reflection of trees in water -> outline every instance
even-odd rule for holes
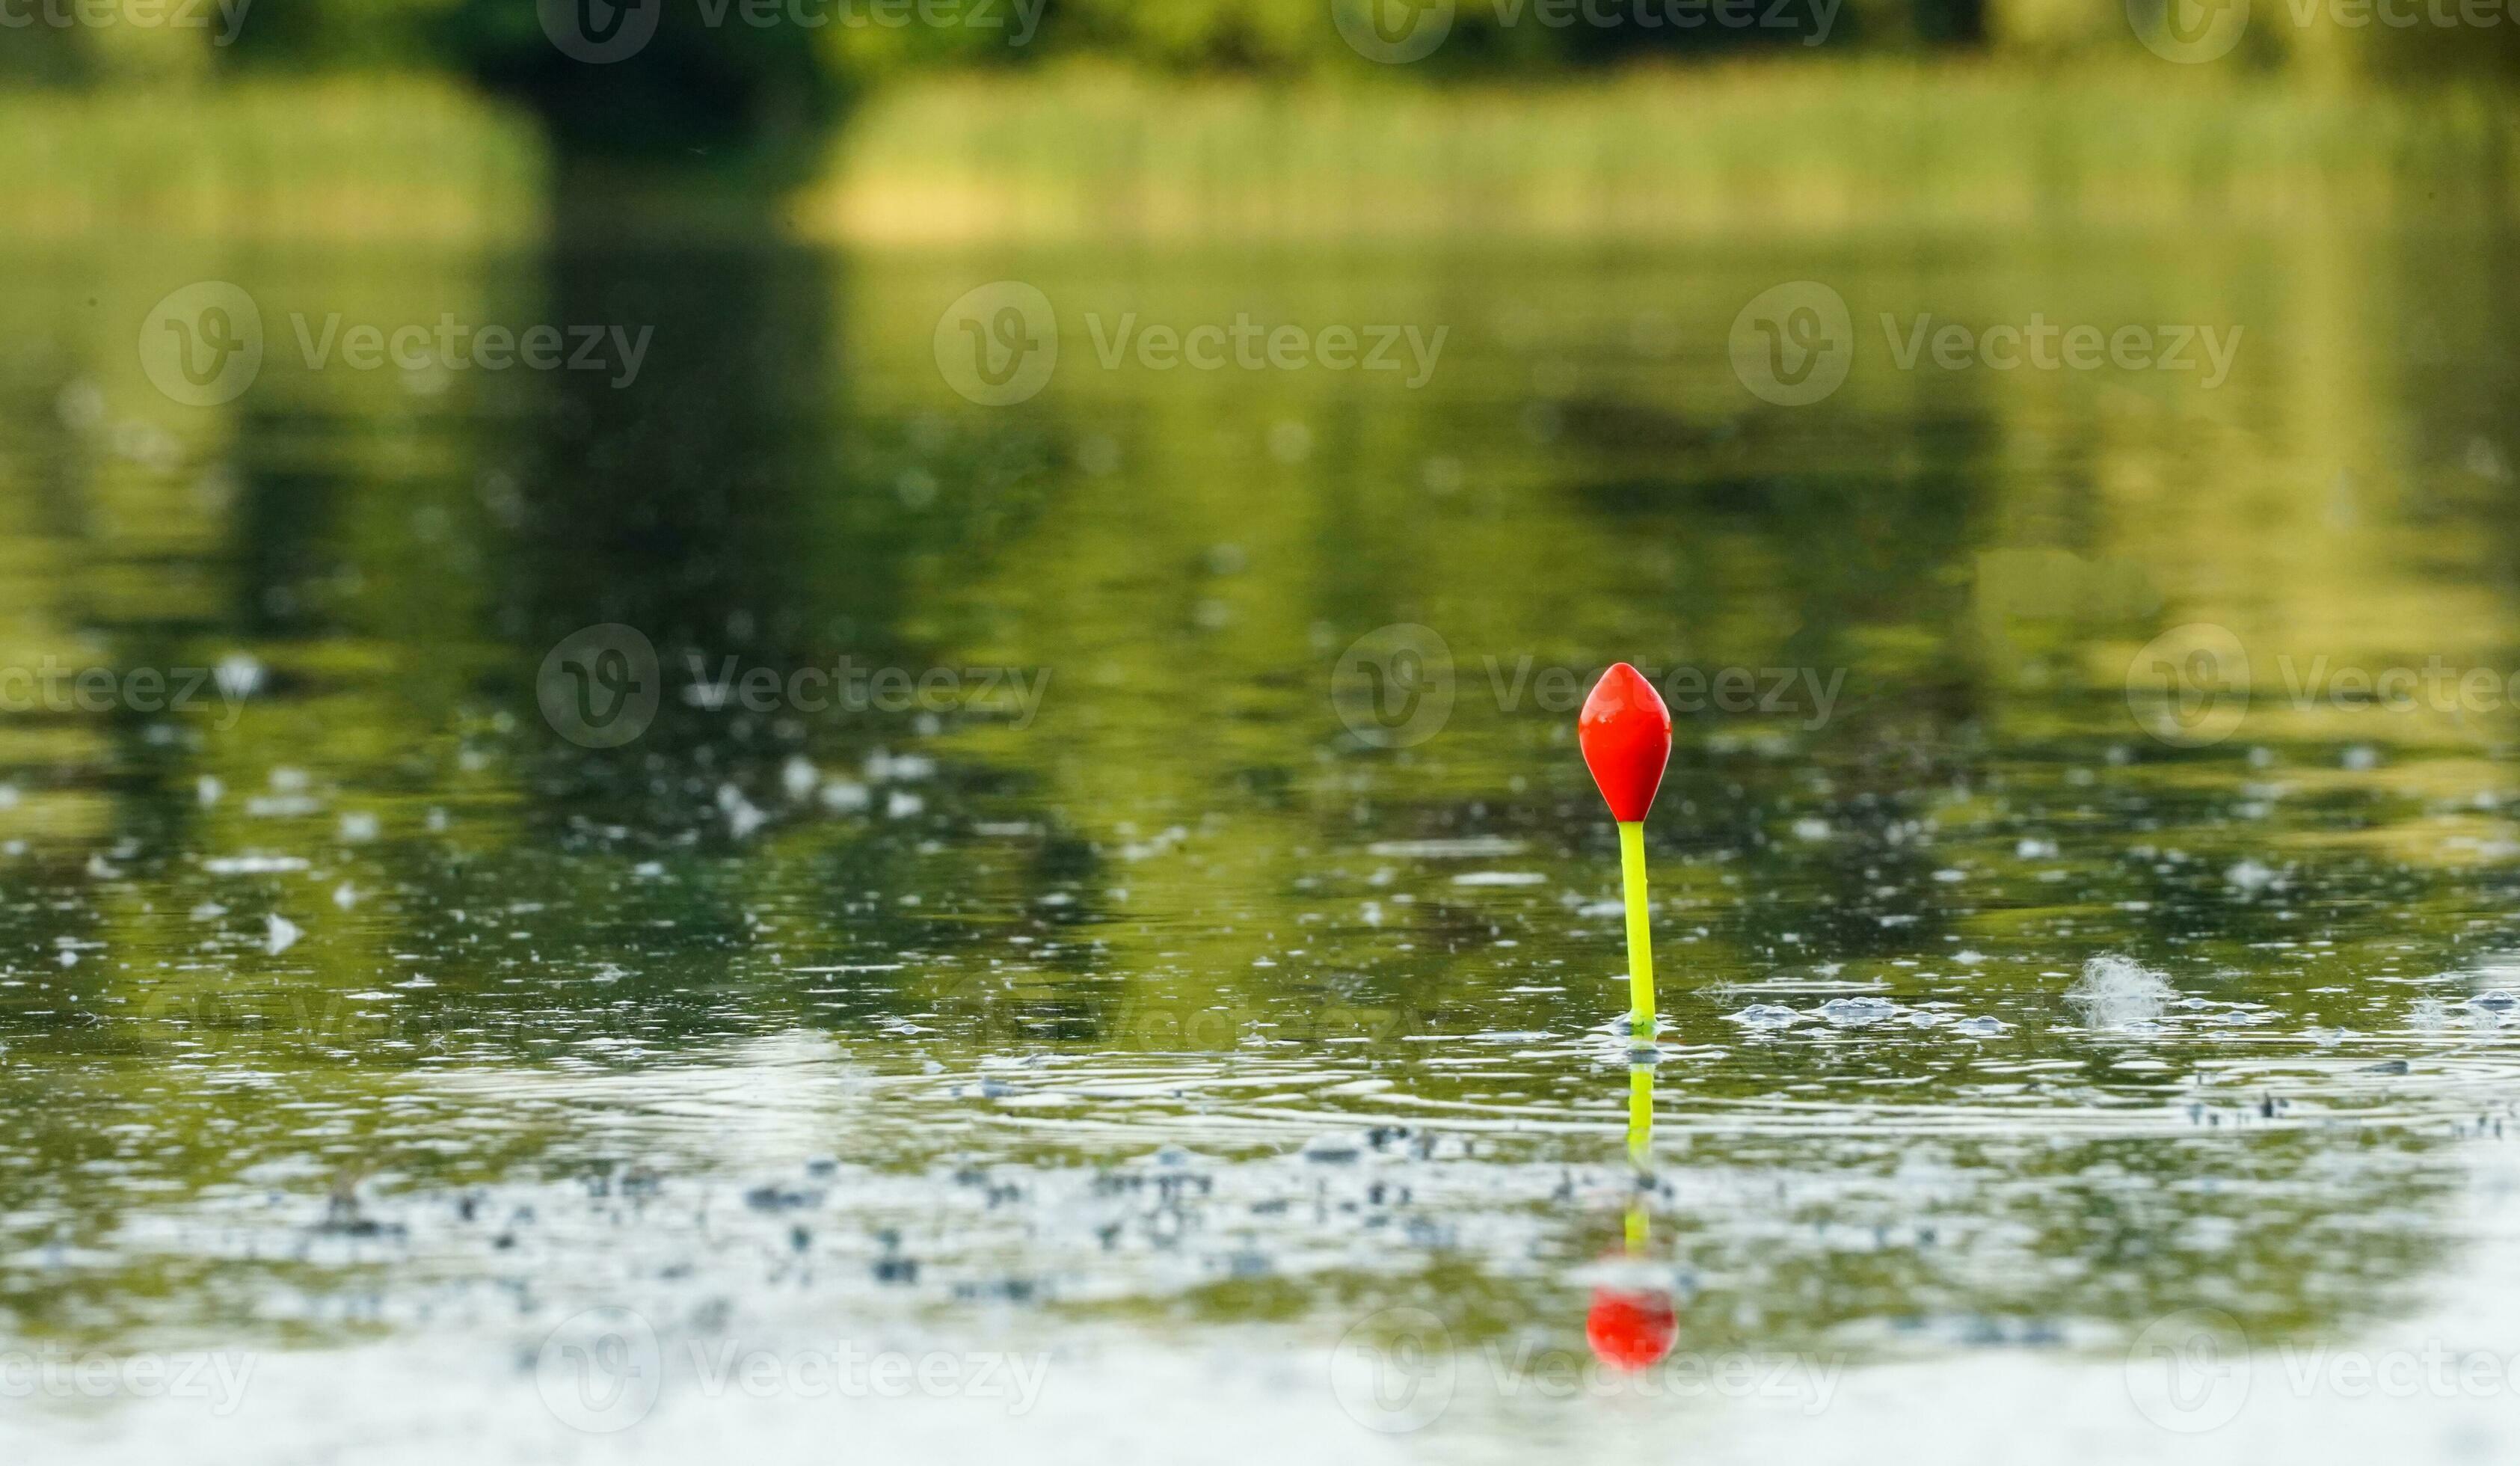
[[[502,618],[526,710],[543,654],[573,630],[610,620],[636,627],[656,649],[666,682],[655,725],[625,750],[586,752],[539,738],[535,787],[608,818],[696,821],[726,774],[709,766],[777,757],[777,719],[695,707],[681,696],[697,660],[713,676],[723,657],[786,671],[816,663],[842,603],[884,608],[855,628],[871,639],[886,639],[901,606],[893,540],[878,534],[836,541],[822,531],[819,505],[857,491],[829,471],[839,354],[832,335],[836,274],[826,256],[766,241],[724,247],[564,235],[548,255],[537,305],[556,322],[652,331],[638,379],[619,386],[612,372],[554,373],[528,417],[514,426],[521,522],[506,547]]]
[[[1885,834],[1957,774],[1979,781],[1985,752],[1939,753],[1921,775],[1900,756],[1912,722],[1947,732],[2018,695],[1977,683],[1933,618],[1993,512],[2042,491],[1986,467],[1996,407],[1945,400],[1925,428],[1822,408],[1727,467],[1723,444],[1575,403],[1553,446],[1523,440],[1511,416],[1438,398],[1236,401],[1122,381],[1073,421],[1127,437],[1117,479],[1058,481],[1074,514],[1041,514],[1057,467],[1037,411],[881,416],[863,407],[832,261],[775,244],[711,248],[570,237],[518,274],[492,265],[482,318],[654,327],[639,382],[616,390],[604,373],[510,374],[455,387],[465,411],[416,411],[392,374],[292,373],[285,358],[228,421],[240,498],[214,560],[233,574],[202,607],[133,605],[97,613],[131,666],[219,641],[250,642],[272,665],[272,692],[233,739],[158,746],[136,719],[66,759],[113,797],[117,831],[190,848],[326,847],[330,820],[249,821],[238,808],[274,762],[293,761],[381,790],[392,838],[342,862],[378,903],[275,967],[232,951],[167,983],[268,979],[279,993],[359,991],[401,950],[430,952],[437,987],[387,1031],[493,1065],[567,1054],[592,1026],[667,1051],[765,1022],[841,1025],[932,1010],[964,1054],[1150,1033],[1163,1013],[1276,1016],[1300,999],[1478,1022],[1463,973],[1501,930],[1563,939],[1548,918],[1517,928],[1464,891],[1390,913],[1421,945],[1254,975],[1252,958],[1287,947],[1306,913],[1348,911],[1350,891],[1305,885],[1361,833],[1442,834],[1503,824],[1543,853],[1598,833],[1590,795],[1568,802],[1546,773],[1571,757],[1535,716],[1519,724],[1465,709],[1415,785],[1373,760],[1366,789],[1323,774],[1320,620],[1349,632],[1408,615],[1410,598],[1475,592],[1480,618],[1454,639],[1462,659],[1558,637],[1581,654],[1625,628],[1685,644],[1692,662],[1837,665],[1922,693],[1824,731],[1790,757],[1692,747],[1671,787],[1697,811],[1657,831],[1665,852],[1737,851],[1728,888],[1706,866],[1669,873],[1668,891],[1708,904],[1707,971],[1754,969],[1788,926],[1833,956],[1947,951],[1961,928],[1928,883],[1939,853]],[[2315,1211],[2370,1211],[2441,1194],[2431,1142],[2371,1141],[2379,1162],[2325,1178],[2327,1137],[2256,1135],[2230,1152],[2125,1142],[1982,1156],[1962,1210],[2000,1215],[2032,1259],[2099,1259],[2106,1276],[1988,1293],[1948,1235],[1872,1257],[1789,1255],[1764,1263],[1784,1297],[1815,1288],[1834,1319],[1896,1307],[2111,1313],[2232,1264],[2265,1281],[2269,1317],[2314,1316],[2334,1278],[2375,1299],[2424,1262],[2386,1238],[2320,1260]],[[628,752],[584,753],[546,735],[530,684],[553,640],[602,618],[642,625],[660,649],[795,666],[851,655],[923,664],[1011,605],[1010,660],[1058,668],[1058,718],[1020,740],[965,740],[925,785],[931,819],[852,818],[771,827],[728,859],[588,836],[570,817],[680,834],[731,780],[760,795],[791,751],[843,770],[898,726],[832,719],[794,737],[668,699],[659,724]],[[130,1015],[137,977],[97,960],[60,971],[49,943],[80,921],[123,951],[180,951],[200,939],[183,913],[215,893],[241,929],[290,888],[168,879],[96,893],[69,860],[7,868],[0,937],[52,985],[7,1013],[13,1054],[55,1097],[11,1108],[28,1154],[14,1200],[60,1207],[63,1177],[123,1153],[94,1119],[118,1105],[159,1126],[158,1151],[129,1163],[203,1181],[299,1146],[251,1095],[164,1101],[162,1063],[185,1042],[352,1103],[388,1085],[410,1056],[311,1029],[282,999],[269,1023],[218,1031]],[[2147,898],[2181,936],[2232,940],[2285,934],[2271,912],[2236,912],[2143,865],[2070,894]],[[2333,864],[2302,879],[2323,907],[2384,889],[2393,904],[2465,915],[2455,878]],[[1135,909],[1195,917],[1138,934],[1094,904],[1109,848],[1213,814],[1182,847],[1125,868]],[[2221,1252],[2172,1249],[2163,1237],[2225,1204],[2189,1182],[2235,1171],[2278,1192]],[[365,273],[301,288],[320,299],[355,287],[384,319],[430,319],[440,285]],[[456,770],[486,688],[521,730],[481,748],[528,750],[520,804],[508,766]],[[2167,813],[2173,834],[2219,819],[2218,793],[2091,806],[2105,827]],[[1839,837],[1807,848],[1773,841],[1778,813],[1810,804],[1813,770],[1826,772]],[[428,1179],[486,1174],[535,1149],[531,1135],[409,1168]],[[2259,588],[2386,610],[2396,582],[2334,578]],[[1911,466],[1761,467],[1807,436]],[[2152,528],[2095,512],[2114,477],[2085,474],[2076,532],[2144,541]],[[1668,562],[1642,578],[1576,586],[1554,571],[1628,552]],[[1276,418],[1310,413],[1315,456],[1298,467],[1259,454]],[[775,939],[785,968],[921,958],[900,974],[786,975],[764,955]],[[985,966],[1012,934],[1060,947],[1010,977]],[[1427,497],[1429,455],[1471,459],[1458,498]],[[973,839],[965,818],[1005,806],[1041,833]],[[2452,524],[2506,491],[2482,479],[2433,511]],[[1846,1069],[1780,1061],[1762,1082],[1843,1082]],[[420,811],[450,793],[464,802],[450,837],[423,834]],[[1752,1245],[1708,1227],[1709,1276]],[[230,801],[204,810],[191,793],[197,772],[225,776]],[[1782,1168],[1793,1147],[1744,1142],[1721,1154]],[[1814,1212],[1892,1226],[1892,1202]],[[2154,465],[2153,450],[2123,440],[2079,451]],[[2030,778],[2005,793],[2035,811],[2061,795]],[[608,985],[575,982],[608,953],[628,970]],[[113,1203],[79,1200],[74,1226],[103,1228]],[[61,1103],[62,1067],[84,1065],[80,1099]],[[2089,1051],[2025,1033],[2025,1054]],[[372,1145],[368,1118],[325,1150]],[[2243,518],[2195,494],[2202,523]],[[626,880],[652,854],[670,879]],[[98,583],[103,559],[59,573]]]
[[[920,439],[907,422],[870,417],[853,404],[860,367],[837,333],[846,275],[831,254],[779,242],[767,196],[760,227],[747,242],[697,244],[601,233],[563,236],[549,257],[540,308],[556,321],[652,329],[652,346],[635,382],[617,387],[607,373],[554,373],[509,440],[522,520],[504,547],[502,632],[526,689],[545,650],[593,622],[623,621],[649,637],[664,666],[665,695],[654,726],[619,752],[582,752],[554,740],[538,764],[538,789],[610,819],[644,808],[648,822],[688,825],[729,778],[759,800],[764,773],[794,752],[854,760],[879,742],[909,737],[909,719],[878,710],[757,712],[696,706],[683,692],[734,664],[788,676],[801,669],[901,667],[915,673],[957,661],[956,581],[984,564],[1005,503],[980,503],[976,482],[1021,429]]]
[[[534,727],[528,784],[534,806],[565,827],[623,824],[640,840],[723,830],[725,793],[783,812],[784,765],[801,756],[849,781],[875,748],[925,747],[907,716],[878,710],[751,711],[696,706],[683,691],[735,664],[787,676],[802,668],[928,668],[958,662],[957,592],[1038,509],[1039,483],[1026,483],[1032,417],[984,418],[968,434],[869,414],[856,404],[854,346],[837,339],[846,275],[832,255],[780,243],[767,216],[753,242],[732,245],[592,237],[563,239],[548,265],[551,319],[653,328],[652,346],[637,382],[616,389],[603,374],[558,374],[534,416],[515,427],[521,522],[505,548],[505,622],[522,720],[544,652],[569,631],[607,620],[637,626],[656,647],[665,688],[656,721],[636,742],[615,751],[580,750]],[[934,775],[909,788],[926,806],[920,817],[890,820],[879,784],[866,815],[829,819],[808,792],[802,812],[761,835],[742,881],[692,883],[688,897],[714,907],[699,925],[745,948],[745,904],[764,899],[787,907],[789,963],[810,965],[969,946],[996,927],[974,915],[1073,885],[1076,873],[1052,853],[1083,848],[1049,829],[1038,856],[995,865],[985,850],[937,859],[921,847],[1009,794],[1010,772],[965,749],[939,757]],[[791,985],[887,991],[892,980],[871,974]],[[800,1021],[837,1021],[847,1004],[798,1004]]]

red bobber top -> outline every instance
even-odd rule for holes
[[[1653,686],[1634,666],[1622,662],[1610,667],[1598,682],[1580,711],[1578,729],[1583,755],[1617,822],[1642,821],[1652,803],[1669,757],[1673,727],[1667,708]]]

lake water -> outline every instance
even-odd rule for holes
[[[2298,239],[1869,242],[1515,253],[895,255],[656,246],[493,255],[193,248],[16,256],[0,314],[0,1443],[13,1460],[256,1462],[943,1458],[1749,1459],[2488,1458],[2520,1396],[2520,1170],[2504,1134],[2520,1075],[2520,858],[2511,251],[2476,240],[2309,233]],[[1574,702],[1621,658],[1665,686],[1679,738],[1648,834],[1663,1021],[1654,1062],[1631,1071],[1614,832],[1574,749]],[[1672,1353],[1637,1372],[1598,1364],[1587,1312],[1651,1335],[1667,1303]]]

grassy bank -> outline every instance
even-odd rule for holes
[[[364,76],[291,83],[267,82],[180,90],[0,93],[0,156],[8,159],[7,207],[0,210],[0,238],[72,241],[91,238],[206,237],[244,241],[501,241],[540,235],[545,159],[530,120],[434,79]]]
[[[2498,225],[2515,214],[2511,136],[2520,99],[2501,91],[2336,92],[2228,83],[2158,69],[2050,76],[2009,68],[1883,64],[1737,67],[1607,77],[1544,88],[1442,90],[1411,85],[1277,90],[1246,83],[1167,81],[1106,71],[931,78],[878,94],[833,145],[831,168],[787,207],[795,231],[812,238],[874,244],[1623,239],[2218,224],[2289,228],[2394,220]],[[0,141],[13,176],[0,237],[75,240],[110,234],[260,239],[514,241],[544,232],[547,160],[529,121],[434,80],[349,78],[298,83],[261,82],[178,94],[0,95]],[[753,214],[684,198],[685,227],[754,228]]]
[[[1892,229],[2227,223],[2287,227],[2376,219],[2504,220],[2513,210],[2511,136],[2520,99],[2493,92],[2326,93],[2272,86],[2200,86],[2159,70],[2051,77],[2014,69],[1878,65],[1731,68],[1625,76],[1543,90],[1382,88],[1290,94],[1242,85],[1172,85],[1118,75],[1047,76],[1014,87],[945,81],[892,95],[844,139],[832,188],[800,203],[800,221],[815,234],[911,244],[999,238],[1146,241],[1478,237],[1606,239]]]

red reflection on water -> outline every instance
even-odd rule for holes
[[[1642,1370],[1661,1360],[1672,1350],[1677,1334],[1677,1316],[1670,1295],[1659,1292],[1641,1292],[1597,1288],[1587,1319],[1587,1336],[1594,1352],[1602,1362],[1624,1370]]]

